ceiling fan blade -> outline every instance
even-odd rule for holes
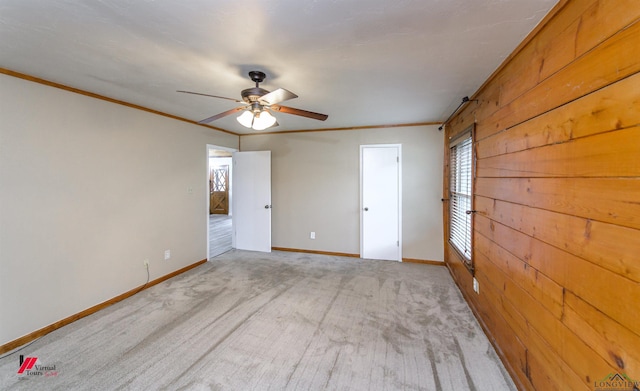
[[[297,95],[287,90],[282,88],[278,88],[278,89],[264,95],[258,99],[258,102],[264,105],[271,105],[279,103],[288,100],[293,99],[298,97]]]
[[[327,119],[328,115],[317,113],[285,106],[275,105],[270,107],[270,109],[276,111],[288,114],[291,114],[305,117],[323,121]]]
[[[179,90],[176,92],[191,94],[203,96],[211,97],[229,100],[240,103],[245,103],[241,100],[220,96],[207,94],[195,92],[185,91]]]
[[[210,117],[202,120],[197,123],[201,124],[205,124],[216,120],[225,117],[234,113],[245,109],[245,107],[244,106],[240,106],[226,111]]]

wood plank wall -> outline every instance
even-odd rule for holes
[[[640,0],[569,0],[560,2],[547,19],[481,88],[463,110],[446,125],[446,141],[475,122],[476,177],[474,183],[473,259],[481,293],[472,292],[472,276],[447,242],[445,259],[458,285],[497,348],[520,390],[593,390],[606,375],[618,373],[640,380]],[[445,144],[445,179],[448,175],[448,148]],[[445,208],[445,230],[449,227]]]

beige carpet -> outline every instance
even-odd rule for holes
[[[370,390],[516,390],[512,382],[444,267],[281,252],[267,254],[233,250],[199,267],[48,335],[20,351],[0,359],[0,390],[12,390]],[[52,368],[40,375],[17,375],[20,354],[38,358],[38,364]]]

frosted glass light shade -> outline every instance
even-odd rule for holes
[[[269,112],[263,110],[259,113],[255,115],[253,123],[253,129],[258,130],[263,130],[275,124],[276,120]]]
[[[237,117],[237,121],[244,126],[248,128],[251,128],[253,124],[254,120],[254,116],[252,112],[250,111],[244,111],[241,115]]]

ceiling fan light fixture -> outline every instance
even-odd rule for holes
[[[254,117],[253,113],[250,111],[244,111],[241,115],[237,117],[237,121],[242,125],[248,128],[252,128]]]
[[[327,119],[327,115],[280,105],[281,102],[299,97],[290,91],[280,88],[270,92],[259,87],[259,83],[263,82],[266,76],[263,72],[257,71],[250,71],[249,75],[252,81],[256,82],[256,87],[245,89],[241,91],[242,101],[236,99],[215,95],[179,90],[179,92],[229,100],[244,104],[244,106],[237,107],[212,116],[198,122],[200,124],[207,124],[214,121],[242,111],[241,115],[237,117],[237,121],[246,128],[257,130],[263,130],[275,125],[278,126],[276,120],[271,113],[264,110],[268,109],[280,112],[323,121]]]
[[[263,130],[270,127],[274,125],[277,119],[271,115],[268,111],[263,110],[255,115],[253,123],[253,129],[258,130]]]
[[[242,125],[248,128],[251,128],[255,130],[263,130],[268,128],[272,126],[276,123],[276,118],[272,116],[269,112],[263,110],[255,113],[251,111],[244,111],[241,115],[237,117],[237,121]]]

